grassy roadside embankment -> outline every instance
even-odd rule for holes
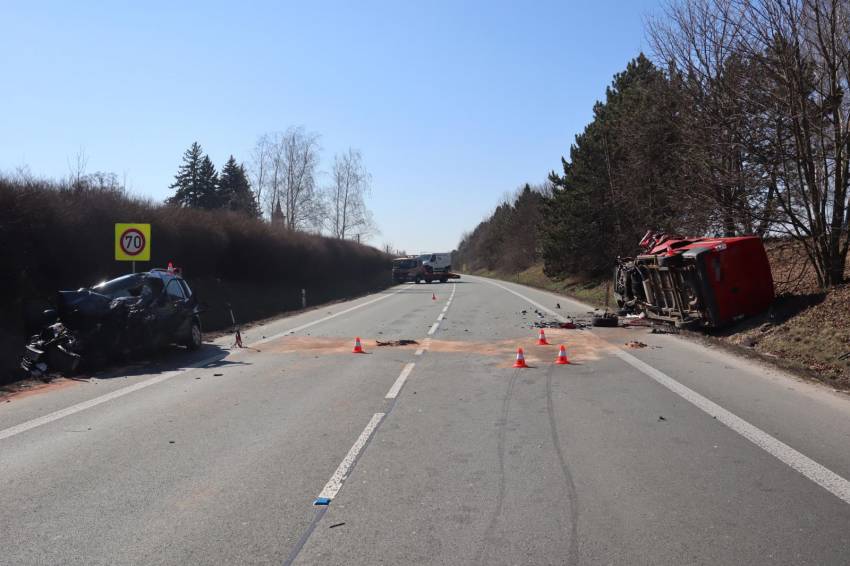
[[[506,273],[494,271],[480,270],[472,272],[472,274],[513,282],[561,294],[596,307],[605,306],[606,280],[577,277],[572,277],[561,280],[553,279],[543,273],[543,263],[536,263],[527,269],[517,273]]]

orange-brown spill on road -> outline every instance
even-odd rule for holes
[[[86,380],[83,378],[70,379],[62,378],[58,378],[48,383],[38,382],[26,382],[19,384],[10,385],[7,391],[0,391],[0,402],[15,401],[23,399],[30,396],[55,390],[67,388]]]
[[[537,334],[530,330],[528,337],[488,341],[442,340],[431,339],[427,351],[434,352],[471,354],[498,359],[497,367],[510,367],[513,363],[517,347],[524,348],[527,361],[531,364],[547,364],[554,361],[557,355],[559,344],[565,344],[569,360],[579,363],[596,360],[602,357],[603,353],[612,351],[614,347],[589,333],[575,330],[547,329],[547,336],[550,342],[549,346],[537,346]],[[301,353],[313,355],[336,354],[350,354],[353,344],[353,338],[287,336],[258,347],[259,351],[267,353]],[[365,350],[371,353],[386,350],[414,350],[422,346],[424,340],[420,339],[419,343],[402,346],[377,346],[375,339],[364,339],[362,343]],[[382,337],[377,340],[389,340]]]

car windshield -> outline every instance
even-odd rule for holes
[[[393,263],[393,267],[399,269],[407,269],[412,268],[416,266],[416,260],[412,259],[403,259],[399,260],[395,260]]]
[[[144,275],[140,274],[130,274],[93,286],[92,290],[113,299],[121,297],[136,297],[141,295],[143,291],[145,279]]]
[[[162,280],[158,278],[146,276],[145,274],[130,274],[93,286],[92,290],[113,299],[128,297],[141,297],[145,299],[156,296],[162,291],[163,285]]]

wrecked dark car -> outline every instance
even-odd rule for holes
[[[614,290],[618,305],[623,313],[642,313],[646,318],[672,323],[679,327],[696,327],[719,328],[738,320],[767,310],[775,297],[771,270],[762,240],[756,236],[710,238],[706,237],[682,238],[649,231],[638,245],[644,252],[634,257],[618,258],[614,279]]]
[[[200,348],[202,340],[199,303],[187,283],[177,271],[169,268],[127,275],[76,291],[59,291],[56,298],[56,308],[44,311],[41,331],[29,340],[20,367],[32,377],[41,377],[52,372],[72,375],[84,366],[91,368],[101,366],[111,360],[151,352],[173,343],[181,344],[192,350]]]

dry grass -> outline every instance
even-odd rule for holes
[[[605,300],[607,280],[592,279],[588,280],[580,277],[572,277],[556,280],[550,278],[543,273],[543,263],[538,263],[519,273],[509,274],[492,271],[480,271],[475,274],[518,283],[550,291],[574,298],[595,307],[601,307],[605,305]],[[614,304],[613,295],[611,295],[610,303]]]

